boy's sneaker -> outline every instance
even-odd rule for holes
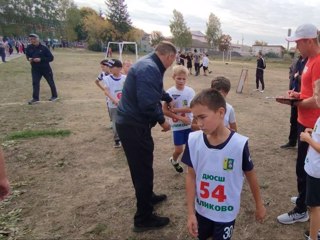
[[[170,220],[168,217],[163,217],[157,216],[154,212],[151,216],[142,223],[135,223],[133,229],[134,232],[142,232],[150,230],[154,230],[159,229],[169,224]]]
[[[260,90],[260,93],[263,93],[264,91],[265,90]]]
[[[297,198],[299,197],[295,196],[290,198],[291,203],[296,204]]]
[[[310,239],[310,234],[309,230],[308,230],[304,232],[304,235],[306,239]],[[320,240],[320,232],[319,230],[317,239],[314,240]]]
[[[33,99],[32,98],[29,102],[28,100],[28,104],[31,105],[35,104],[39,102],[39,100]]]
[[[58,100],[58,97],[51,97],[49,100],[49,101],[54,102]]]
[[[294,209],[288,213],[285,213],[277,217],[277,219],[280,223],[285,224],[292,224],[298,222],[305,222],[309,220],[309,216],[307,211],[300,213]]]
[[[114,148],[121,148],[121,143],[118,139],[118,141],[115,141],[114,146]]]
[[[183,172],[183,168],[182,167],[178,162],[173,160],[173,158],[172,156],[169,160],[175,169],[178,173],[182,173]]]

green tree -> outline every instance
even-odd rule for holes
[[[190,46],[192,42],[192,37],[191,33],[184,20],[182,13],[174,9],[173,12],[173,19],[170,23],[169,28],[170,26],[170,30],[173,36],[173,42],[177,47],[181,48]]]
[[[152,47],[154,47],[159,44],[163,39],[164,41],[164,37],[160,31],[153,31],[152,33],[151,31],[150,38],[150,43]]]
[[[35,32],[39,34],[42,38],[52,35],[53,30],[61,32],[63,25],[64,18],[66,10],[73,4],[73,0],[58,0],[54,1],[48,0],[0,0],[0,30],[2,34],[9,35],[25,35],[31,32]]]
[[[81,34],[79,34],[79,30],[80,31],[82,32],[82,28],[83,29],[81,24],[82,22],[80,10],[76,7],[70,7],[66,12],[66,18],[64,28],[65,35],[66,37],[69,41],[82,40],[81,38]]]
[[[116,31],[116,35],[114,40],[118,41],[123,40],[125,34],[129,32],[132,28],[132,23],[129,14],[127,10],[127,5],[126,5],[124,0],[106,0],[105,3],[107,6],[107,18],[109,22],[113,25]]]
[[[231,46],[231,42],[232,38],[231,36],[226,34],[222,34],[219,39],[219,50],[221,51],[225,51],[229,50],[230,46]]]
[[[216,46],[219,44],[219,40],[221,35],[221,26],[220,19],[217,17],[212,13],[210,13],[208,21],[206,24],[207,28],[206,33],[206,38],[208,43],[211,47]]]

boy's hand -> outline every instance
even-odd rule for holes
[[[190,125],[191,124],[191,120],[187,117],[181,117],[180,120],[185,124]]]
[[[310,128],[306,128],[305,131],[300,134],[300,140],[304,142],[308,142],[311,138],[312,129]]]
[[[194,215],[189,215],[188,218],[187,225],[189,233],[194,237],[197,237],[198,235],[198,225],[197,220],[195,215],[193,214]]]
[[[162,132],[166,132],[170,130],[171,128],[170,124],[166,121],[160,125],[162,128],[161,132],[162,130]]]
[[[256,208],[255,218],[256,216],[256,221],[260,222],[258,223],[263,223],[263,219],[265,218],[266,214],[266,209],[264,205],[262,205]]]

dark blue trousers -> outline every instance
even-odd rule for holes
[[[151,135],[151,130],[150,126],[137,126],[125,124],[120,124],[116,123],[116,128],[124,150],[126,156],[130,171],[133,184],[135,191],[137,203],[137,210],[134,217],[134,223],[136,224],[145,223],[153,212],[152,198],[153,190],[153,180],[154,176],[153,167],[153,156],[154,144],[153,139]]]
[[[32,94],[33,99],[38,100],[39,100],[40,85],[40,81],[43,76],[46,80],[49,86],[50,86],[52,97],[58,97],[57,92],[53,77],[53,75],[52,71],[50,67],[44,67],[46,68],[40,67],[42,68],[33,68],[31,69],[32,77],[33,95]]]

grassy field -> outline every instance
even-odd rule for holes
[[[168,162],[172,150],[171,133],[161,133],[159,126],[153,129],[155,145],[155,192],[168,194],[168,200],[156,207],[157,213],[171,217],[171,224],[162,230],[137,234],[132,232],[132,218],[135,211],[135,199],[128,167],[122,149],[114,149],[112,136],[106,111],[104,95],[95,85],[94,81],[100,71],[99,63],[104,57],[104,53],[93,53],[82,50],[58,49],[53,52],[55,59],[52,65],[60,100],[54,103],[46,101],[51,97],[49,87],[44,79],[41,83],[41,103],[33,106],[27,105],[32,93],[30,66],[24,57],[15,59],[6,64],[0,64],[0,140],[5,152],[7,170],[12,188],[12,194],[8,199],[0,204],[0,239],[54,239],[161,240],[190,240],[186,227],[186,213],[184,183],[184,174],[177,174]],[[255,87],[255,61],[222,63],[218,58],[210,62],[210,69],[214,72],[209,76],[189,77],[188,84],[197,92],[210,86],[211,79],[218,75],[224,75],[232,81],[232,87],[227,100],[235,109],[239,132],[250,138],[249,146],[258,175],[264,200],[268,210],[268,215],[264,224],[255,223],[253,215],[254,211],[252,196],[246,183],[242,195],[241,210],[237,220],[233,239],[247,240],[256,239],[276,240],[303,239],[303,232],[308,226],[308,222],[285,227],[276,222],[276,216],[292,209],[290,197],[296,195],[295,172],[295,150],[283,150],[278,147],[287,142],[289,127],[289,107],[278,104],[271,97],[284,94],[288,86],[288,72],[289,62],[272,62],[268,59],[265,75],[266,89],[264,93],[252,91]],[[249,69],[249,74],[242,94],[235,93],[242,68]],[[166,89],[173,85],[170,68],[166,73],[164,84]]]

